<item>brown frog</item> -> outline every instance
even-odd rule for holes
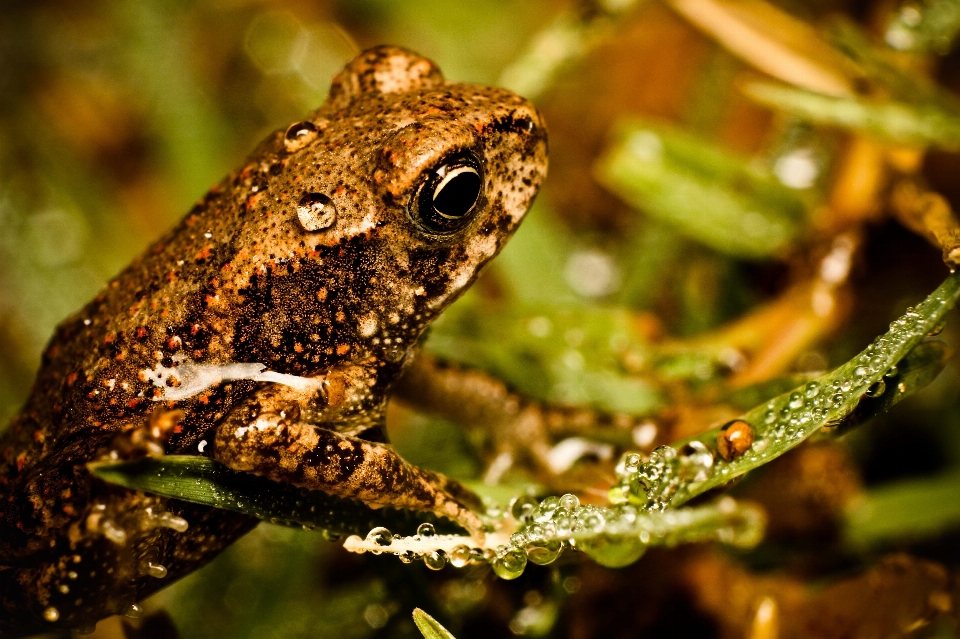
[[[204,564],[257,522],[246,516],[125,490],[91,478],[86,462],[121,451],[133,433],[153,432],[167,454],[205,454],[234,469],[382,507],[414,509],[448,517],[476,534],[482,529],[467,491],[441,476],[409,465],[385,442],[384,413],[389,393],[425,329],[476,277],[509,238],[528,209],[546,172],[546,132],[540,115],[527,101],[505,90],[446,82],[433,62],[397,47],[377,47],[358,56],[334,79],[328,101],[310,117],[266,138],[240,169],[211,190],[178,225],[111,282],[89,305],[60,325],[45,352],[33,392],[0,441],[0,634],[16,634],[63,627],[89,627],[103,616],[119,612],[174,579]]]

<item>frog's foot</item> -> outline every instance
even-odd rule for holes
[[[669,434],[648,417],[609,413],[585,407],[552,405],[532,399],[514,391],[503,381],[485,372],[421,353],[406,370],[396,389],[399,398],[419,408],[445,417],[459,424],[486,432],[491,443],[485,482],[496,483],[516,464],[533,471],[538,482],[557,490],[569,490],[571,479],[568,472],[577,460],[583,457],[598,457],[602,460],[615,459],[617,450],[630,449],[652,450],[654,446],[670,439]]]
[[[299,420],[296,411],[260,412],[242,425],[238,419],[229,418],[217,428],[213,457],[233,469],[252,473],[280,482],[320,491],[339,497],[358,500],[373,508],[388,507],[429,512],[453,520],[475,535],[482,531],[482,520],[469,506],[481,504],[479,499],[468,490],[450,479],[409,464],[390,446],[340,434]],[[250,412],[238,411],[235,415],[244,414],[249,419]]]

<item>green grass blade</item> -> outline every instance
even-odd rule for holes
[[[415,608],[413,612],[413,620],[425,639],[455,639],[455,637],[432,617],[421,609]]]
[[[942,363],[944,352],[940,346],[923,346],[912,361],[904,362],[904,371],[885,379],[889,372],[923,341],[926,335],[937,330],[947,313],[960,297],[960,273],[953,273],[929,297],[892,324],[890,330],[847,363],[820,378],[782,394],[742,415],[740,419],[751,425],[756,436],[753,446],[740,457],[727,461],[716,455],[707,480],[697,483],[683,483],[669,503],[677,506],[748,471],[767,463],[791,449],[824,427],[838,425],[855,413],[871,387],[876,391],[879,384],[892,387],[891,396],[873,405],[863,408],[863,418],[895,404],[913,388],[932,380]],[[720,428],[715,428],[674,445],[679,448],[692,441],[699,441],[714,451]]]
[[[904,394],[932,374],[944,355],[934,346],[918,352],[916,365],[906,367],[909,378],[902,378],[900,373],[892,371],[928,334],[937,332],[946,314],[960,298],[960,273],[953,273],[929,297],[892,324],[888,333],[879,337],[861,353],[834,371],[782,394],[744,413],[739,419],[747,424],[753,436],[752,444],[738,456],[732,454],[728,460],[718,454],[722,426],[655,450],[646,462],[635,454],[626,455],[618,468],[619,482],[610,489],[610,499],[616,503],[630,502],[648,510],[660,510],[678,506],[780,456],[823,428],[837,426],[854,413],[866,397],[882,397],[886,385],[895,385],[891,393]],[[887,402],[899,401],[899,397],[891,397]]]
[[[97,462],[88,465],[93,474],[105,481],[129,488],[203,505],[239,512],[273,523],[319,529],[334,535],[365,534],[374,527],[387,526],[392,530],[413,532],[420,522],[437,520],[428,514],[386,509],[373,510],[360,502],[336,497],[317,491],[308,491],[292,485],[283,484],[250,474],[232,470],[208,458],[199,456],[166,456],[161,458],[147,458],[130,462]],[[437,529],[460,530],[448,522],[437,522]]]
[[[951,353],[949,347],[942,341],[921,342],[907,354],[897,365],[897,375],[884,380],[884,392],[877,397],[864,397],[852,413],[838,426],[843,430],[859,425],[888,410],[901,401],[934,381],[944,368]]]
[[[761,258],[773,255],[787,247],[799,232],[806,215],[806,205],[797,193],[780,184],[773,176],[732,153],[676,130],[635,120],[620,126],[613,146],[597,164],[596,171],[599,180],[616,194],[648,215],[668,224],[681,233],[724,254],[745,258]]]
[[[935,477],[900,481],[868,491],[864,497],[855,501],[846,514],[844,534],[845,544],[851,548],[864,549],[895,540],[921,540],[931,538],[950,530],[960,528],[960,473],[954,471]]]
[[[939,103],[910,104],[903,102],[868,100],[857,98],[829,96],[783,85],[766,82],[751,82],[744,87],[745,94],[757,102],[816,123],[861,131],[895,143],[922,146],[930,145],[950,150],[960,149],[960,113],[945,108]]]

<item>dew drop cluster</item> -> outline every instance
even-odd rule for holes
[[[366,537],[367,547],[382,548],[371,553],[395,552],[404,564],[420,560],[429,568],[438,570],[449,564],[458,568],[471,564],[488,563],[499,577],[508,580],[519,577],[529,563],[550,565],[568,548],[582,551],[600,564],[613,567],[626,565],[638,559],[650,545],[714,539],[733,544],[751,545],[759,541],[763,519],[752,510],[744,510],[728,499],[720,506],[685,509],[650,514],[627,502],[610,508],[581,504],[575,495],[567,494],[560,497],[549,497],[540,502],[528,496],[514,498],[507,511],[518,526],[507,542],[493,547],[476,548],[464,543],[452,547],[449,551],[433,547],[428,543],[420,545],[421,551],[396,549],[437,537],[432,524],[421,524],[416,536],[408,538],[393,534],[384,527],[373,528]]]

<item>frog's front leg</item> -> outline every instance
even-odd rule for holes
[[[479,507],[478,497],[457,483],[443,476],[408,464],[390,445],[368,441],[324,428],[322,411],[312,420],[309,406],[316,405],[319,398],[301,389],[272,385],[262,389],[234,408],[217,428],[213,455],[215,459],[236,470],[253,473],[273,480],[360,501],[373,508],[389,507],[430,512],[451,519],[475,534],[482,532],[482,521],[469,506]]]

